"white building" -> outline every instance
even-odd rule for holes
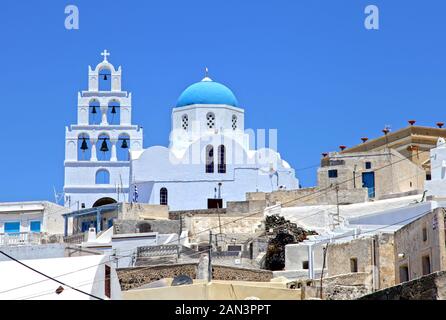
[[[65,181],[64,191],[65,195],[65,205],[74,209],[89,208],[122,201],[128,198],[130,166],[128,150],[137,151],[143,148],[143,129],[136,125],[132,125],[132,94],[121,89],[122,71],[120,66],[117,70],[107,59],[108,54],[106,50],[102,53],[104,60],[93,69],[89,66],[89,80],[88,91],[83,91],[78,94],[77,123],[66,128]]]
[[[69,209],[52,203],[43,201],[44,202],[24,202],[0,203],[0,246],[17,245],[22,245],[30,243],[39,243],[41,235],[45,233],[50,235],[59,234],[63,234],[64,228],[64,219],[62,214],[69,212]]]
[[[436,148],[431,149],[430,155],[431,171],[431,180],[426,182],[427,196],[438,198],[446,198],[446,142],[444,138],[439,138],[437,144]]]
[[[15,261],[4,261],[0,262],[0,300],[99,300],[94,297],[106,300],[122,300],[121,290],[118,277],[115,269],[106,256],[98,255],[90,255],[90,256],[63,258],[58,258],[35,260],[21,260],[21,262],[41,272],[50,277],[54,278],[68,286],[61,285],[61,284],[29,269]],[[77,291],[69,287],[70,286],[78,289],[86,293]]]
[[[227,201],[244,201],[246,192],[269,192],[281,189],[297,189],[299,185],[294,171],[287,162],[281,159],[280,154],[271,149],[252,150],[252,137],[245,132],[244,113],[232,91],[224,85],[213,81],[207,75],[203,80],[188,87],[181,95],[172,113],[172,128],[169,147],[154,146],[144,150],[135,150],[131,152],[131,175],[130,202],[137,191],[138,201],[142,203],[169,205],[170,210],[182,210],[224,207]]]

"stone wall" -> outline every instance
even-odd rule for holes
[[[161,234],[171,234],[173,233],[178,234],[180,230],[180,221],[162,220],[151,220],[147,221],[135,220],[117,220],[114,222],[115,234],[127,234],[136,233],[153,232],[157,232]]]
[[[117,269],[118,276],[120,280],[122,290],[124,291],[136,288],[157,280],[165,278],[173,278],[180,275],[187,275],[193,279],[197,279],[198,263],[191,263],[189,264],[163,265],[145,267],[141,267],[122,269]],[[255,281],[262,282],[267,282],[271,280],[273,276],[272,271],[256,270],[223,266],[213,265],[213,279],[218,280],[238,280],[251,282]]]
[[[379,291],[373,293],[359,298],[359,300],[446,300],[446,270],[428,275],[412,281],[406,282],[396,286]]]
[[[169,219],[169,211],[168,206],[154,205],[143,204],[137,203],[122,203],[119,215],[119,219],[140,220],[157,220],[162,219],[166,220]]]
[[[320,187],[311,187],[313,188],[308,188],[292,190],[287,190],[275,191],[271,193],[247,193],[247,199],[249,200],[265,198],[266,202],[266,206],[272,206],[280,203],[283,207],[304,206],[309,205],[332,204],[336,204],[338,199],[340,204],[362,203],[368,200],[367,191],[366,189],[361,188],[349,190],[339,190],[338,194],[337,196],[334,188],[331,189],[327,187],[322,188]]]

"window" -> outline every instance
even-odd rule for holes
[[[431,273],[431,269],[430,258],[429,256],[425,256],[423,257],[422,258],[422,267],[423,275],[427,275]]]
[[[209,129],[213,129],[215,125],[215,117],[214,113],[208,113],[207,116],[207,125]]]
[[[39,221],[31,221],[30,224],[30,230],[31,232],[40,233],[41,231],[41,222]]]
[[[350,260],[351,272],[353,273],[357,273],[358,271],[358,262],[357,258],[351,258]]]
[[[425,226],[422,231],[423,239],[424,242],[428,240],[427,229]]]
[[[432,179],[431,174],[426,174],[426,180],[429,181]]]
[[[219,157],[218,169],[218,173],[226,173],[226,161],[225,146],[221,145],[218,149]]]
[[[407,265],[402,265],[404,266],[400,266],[399,270],[400,278],[400,283],[409,281],[410,280],[409,275],[409,270]]]
[[[236,115],[233,115],[232,118],[232,127],[234,131],[237,129],[237,122],[238,120]]]
[[[206,148],[206,163],[205,172],[208,173],[214,173],[214,149],[212,145],[208,145]]]
[[[182,127],[186,132],[188,129],[189,124],[188,115],[183,115],[182,118]]]
[[[96,184],[99,185],[105,185],[110,184],[110,175],[108,171],[106,170],[99,170],[96,174]]]
[[[328,173],[328,177],[331,178],[337,178],[338,176],[338,170],[329,170]]]
[[[303,261],[302,264],[302,269],[307,270],[309,269],[309,261]]]
[[[4,225],[4,233],[11,234],[16,233],[20,233],[20,222],[6,222]]]
[[[366,162],[365,165],[365,169],[371,169],[372,167],[372,166],[371,162]]]
[[[240,245],[228,245],[228,247],[227,251],[232,252],[238,252],[242,251],[242,246]]]
[[[168,190],[166,188],[162,188],[160,191],[160,205],[168,205]]]
[[[109,266],[105,265],[105,283],[104,281],[105,286],[104,291],[105,289],[105,296],[109,298],[111,298],[111,269]]]

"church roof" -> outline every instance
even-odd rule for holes
[[[177,102],[176,107],[182,107],[190,105],[199,104],[229,105],[231,106],[238,107],[238,102],[234,94],[229,88],[222,84],[215,82],[206,76],[203,80],[188,87],[180,96]]]

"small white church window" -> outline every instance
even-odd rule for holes
[[[183,115],[182,118],[182,128],[186,131],[188,130],[189,122],[188,115]]]
[[[238,128],[237,127],[238,123],[237,125],[238,120],[236,115],[233,115],[232,118],[232,127],[234,131]]]
[[[215,125],[215,114],[213,113],[208,113],[207,116],[207,125],[209,129],[213,129]]]

